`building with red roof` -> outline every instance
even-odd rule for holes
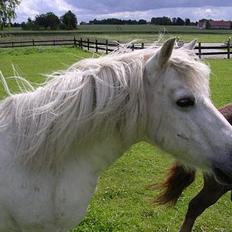
[[[198,28],[201,29],[231,29],[232,24],[231,21],[215,20],[209,20],[203,19],[198,22]]]

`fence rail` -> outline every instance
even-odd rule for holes
[[[119,48],[119,43],[117,42],[107,41],[109,40],[102,41],[86,39],[76,39],[75,37],[72,39],[65,39],[43,40],[37,40],[31,39],[33,40],[20,41],[0,42],[0,48],[13,48],[24,47],[47,46],[70,46],[79,47],[83,49],[90,50],[96,52],[103,51],[106,53],[111,52]],[[222,45],[215,46],[203,45],[200,41],[198,44],[195,48],[195,51],[197,55],[201,58],[206,55],[207,56],[213,56],[224,55],[229,59],[230,59],[232,52],[232,45],[230,41],[229,39],[229,41]],[[141,49],[145,48],[145,47],[144,43],[132,43],[126,46],[127,48],[132,50]]]

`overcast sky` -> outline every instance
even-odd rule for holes
[[[34,18],[37,14],[45,13],[51,11],[60,16],[69,10],[73,11],[77,16],[79,22],[91,20],[95,18],[100,19],[113,17],[125,19],[144,19],[149,20],[153,17],[163,16],[189,18],[194,21],[205,18],[232,20],[232,0],[51,0],[22,0],[21,5],[16,9],[17,17],[16,22],[26,21],[28,17]]]

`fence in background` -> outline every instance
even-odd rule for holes
[[[105,52],[106,54],[115,50],[120,47],[119,43],[106,40],[104,41],[85,39],[77,39],[74,37],[73,39],[39,40],[16,41],[8,42],[0,42],[0,48],[11,48],[24,47],[47,46],[70,46],[79,47],[83,49],[90,50],[94,52]],[[231,58],[232,50],[231,51],[232,45],[229,39],[225,44],[221,45],[213,46],[212,45],[208,46],[203,45],[200,41],[195,48],[196,53],[201,59],[203,55],[204,56],[220,56],[224,55],[229,59]],[[128,45],[127,44],[127,48],[133,50],[146,48],[145,47],[144,43],[132,43]]]
[[[71,46],[83,48],[96,52],[104,51],[106,54],[115,50],[119,47],[119,43],[115,42],[111,42],[107,40],[103,41],[93,40],[95,41],[88,39],[76,39],[74,36],[74,39],[67,39],[57,40],[59,39],[53,40],[34,40],[20,41],[4,42],[0,42],[0,48],[12,48],[25,47],[46,46]],[[138,49],[143,49],[144,47],[144,43],[132,43],[126,47],[129,48],[133,50]]]
[[[202,47],[202,43],[200,41],[198,44],[195,48],[196,54],[200,57],[198,58],[202,58],[202,56],[223,56],[223,55],[227,57],[227,59],[229,59],[231,58],[232,50],[231,51],[232,45],[230,40],[229,40],[223,45],[219,45],[215,46],[211,45],[208,46],[204,45]]]

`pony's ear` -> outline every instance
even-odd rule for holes
[[[196,46],[197,40],[196,39],[188,43],[183,45],[181,48],[181,49],[194,50],[195,46]]]
[[[148,69],[152,69],[162,68],[168,61],[172,53],[175,43],[176,38],[172,38],[172,39],[167,40],[163,45],[159,51],[148,60],[146,65]]]

